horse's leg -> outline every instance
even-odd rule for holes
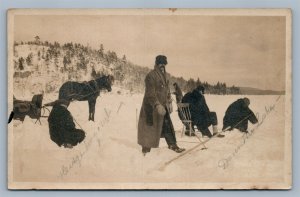
[[[92,120],[92,115],[91,117],[92,111],[92,100],[90,99],[88,100],[89,108],[89,120],[88,118],[89,121]]]
[[[95,109],[96,101],[96,97],[93,101],[92,106],[92,119],[94,122]]]
[[[95,121],[94,120],[95,107],[96,99],[92,98],[88,100],[89,104],[89,120]]]
[[[94,120],[95,106],[96,102],[96,98],[92,98],[88,100],[89,106],[89,120],[95,121]]]

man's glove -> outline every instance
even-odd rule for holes
[[[166,113],[165,107],[160,104],[158,104],[157,106],[156,104],[156,109],[157,113],[161,116],[164,116]]]

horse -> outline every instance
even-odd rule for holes
[[[68,101],[68,106],[72,100],[83,101],[88,101],[89,107],[89,116],[88,120],[90,121],[90,120],[94,121],[95,108],[96,102],[97,97],[100,95],[100,90],[105,89],[109,92],[111,92],[114,80],[113,76],[107,75],[109,76],[103,76],[93,80],[86,82],[78,82],[70,81],[66,82],[60,87],[59,92],[59,99],[62,99]]]

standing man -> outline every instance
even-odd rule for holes
[[[154,69],[148,73],[145,79],[145,93],[141,109],[140,114],[138,125],[138,144],[142,146],[142,151],[144,155],[149,152],[150,152],[151,148],[157,148],[159,145],[160,138],[164,137],[168,145],[169,149],[170,149],[178,153],[182,153],[185,149],[177,147],[177,145],[175,133],[172,122],[170,117],[170,113],[171,96],[169,88],[169,83],[166,77],[166,71],[165,67],[167,64],[167,57],[159,54],[156,58]]]
[[[175,82],[173,85],[175,90],[176,91],[172,93],[176,96],[176,101],[177,103],[181,103],[181,101],[183,97],[182,91],[181,90],[177,83]]]

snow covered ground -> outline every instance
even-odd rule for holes
[[[69,109],[79,126],[86,131],[86,139],[80,144],[71,149],[60,147],[50,140],[47,119],[42,117],[42,125],[27,117],[23,123],[13,120],[12,140],[13,182],[31,182],[31,186],[43,182],[57,183],[62,182],[66,184],[79,183],[95,183],[95,188],[129,188],[137,188],[228,188],[245,185],[249,187],[267,188],[271,183],[275,184],[284,182],[284,171],[287,167],[285,161],[285,123],[285,96],[248,96],[251,101],[250,108],[258,115],[259,125],[250,125],[251,134],[247,136],[236,130],[225,133],[225,138],[215,138],[206,143],[208,150],[201,150],[202,146],[170,163],[166,163],[179,155],[168,149],[165,140],[161,138],[160,147],[143,156],[141,152],[141,148],[137,143],[137,122],[142,101],[143,95],[138,93],[133,95],[123,90],[115,88],[111,93],[101,93],[97,100],[95,118],[95,122],[88,121],[88,103],[75,101],[70,105]],[[219,128],[222,129],[222,120],[226,109],[230,103],[243,96],[237,95],[226,96],[206,95],[207,103],[211,111],[216,111],[219,122]],[[176,132],[178,145],[187,149],[191,148],[200,142],[194,137],[181,136],[182,125],[175,110],[171,115]],[[44,103],[54,101],[57,95],[45,95]],[[43,188],[51,187],[46,183]],[[121,95],[116,91],[121,90]],[[173,106],[176,111],[175,102]]]

